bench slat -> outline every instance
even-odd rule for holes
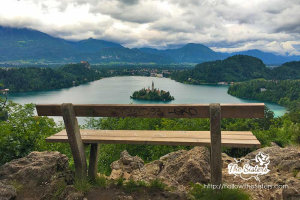
[[[95,143],[118,144],[146,144],[169,145],[189,145],[193,146],[198,145],[203,145],[210,146],[210,131],[163,131],[141,130],[86,130],[84,129],[80,130],[83,143]],[[249,148],[253,147],[257,148],[260,147],[260,143],[252,133],[248,131],[222,131],[222,146],[228,147]],[[68,142],[67,134],[65,130],[64,130],[52,136],[51,136],[46,139],[47,142]]]
[[[154,118],[209,118],[209,104],[77,104],[79,105],[73,104],[74,110],[77,117],[131,117]],[[222,118],[264,118],[264,103],[250,103],[248,104],[221,104],[221,112]],[[38,104],[36,106],[37,112],[39,116],[61,116],[61,104]]]

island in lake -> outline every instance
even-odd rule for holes
[[[135,91],[130,98],[135,99],[144,100],[148,100],[165,101],[169,101],[174,100],[174,97],[170,95],[170,92],[167,92],[163,90],[159,90],[159,89],[154,87],[154,83],[152,80],[152,88],[148,87],[148,89],[146,89],[144,88],[138,91]]]

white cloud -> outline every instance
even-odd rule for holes
[[[128,47],[136,47],[149,46],[159,48],[164,48],[171,45],[183,44],[189,42],[202,43],[221,51],[234,51],[252,49],[257,49],[285,54],[300,55],[299,43],[300,35],[300,0],[250,0],[246,1],[234,0],[169,0],[113,0],[107,1],[101,0],[1,0],[0,4],[0,25],[6,25],[20,27],[30,27],[56,36],[74,40],[85,39],[89,37],[116,41]]]

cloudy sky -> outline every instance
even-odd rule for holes
[[[57,37],[74,40],[86,39],[90,37],[118,42],[127,47],[149,47],[160,48],[175,47],[189,42],[205,44],[215,50],[231,52],[252,49],[256,49],[290,55],[300,55],[300,0],[168,0],[85,0],[0,0],[0,25],[18,27],[26,27],[36,29]]]

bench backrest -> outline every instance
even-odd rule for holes
[[[130,117],[153,118],[210,118],[210,109],[209,104],[73,104],[73,108],[76,116],[79,117]],[[264,118],[264,109],[265,105],[262,103],[251,103],[247,104],[221,104],[221,118]],[[37,112],[39,116],[62,116],[61,104],[38,104],[36,106]]]

